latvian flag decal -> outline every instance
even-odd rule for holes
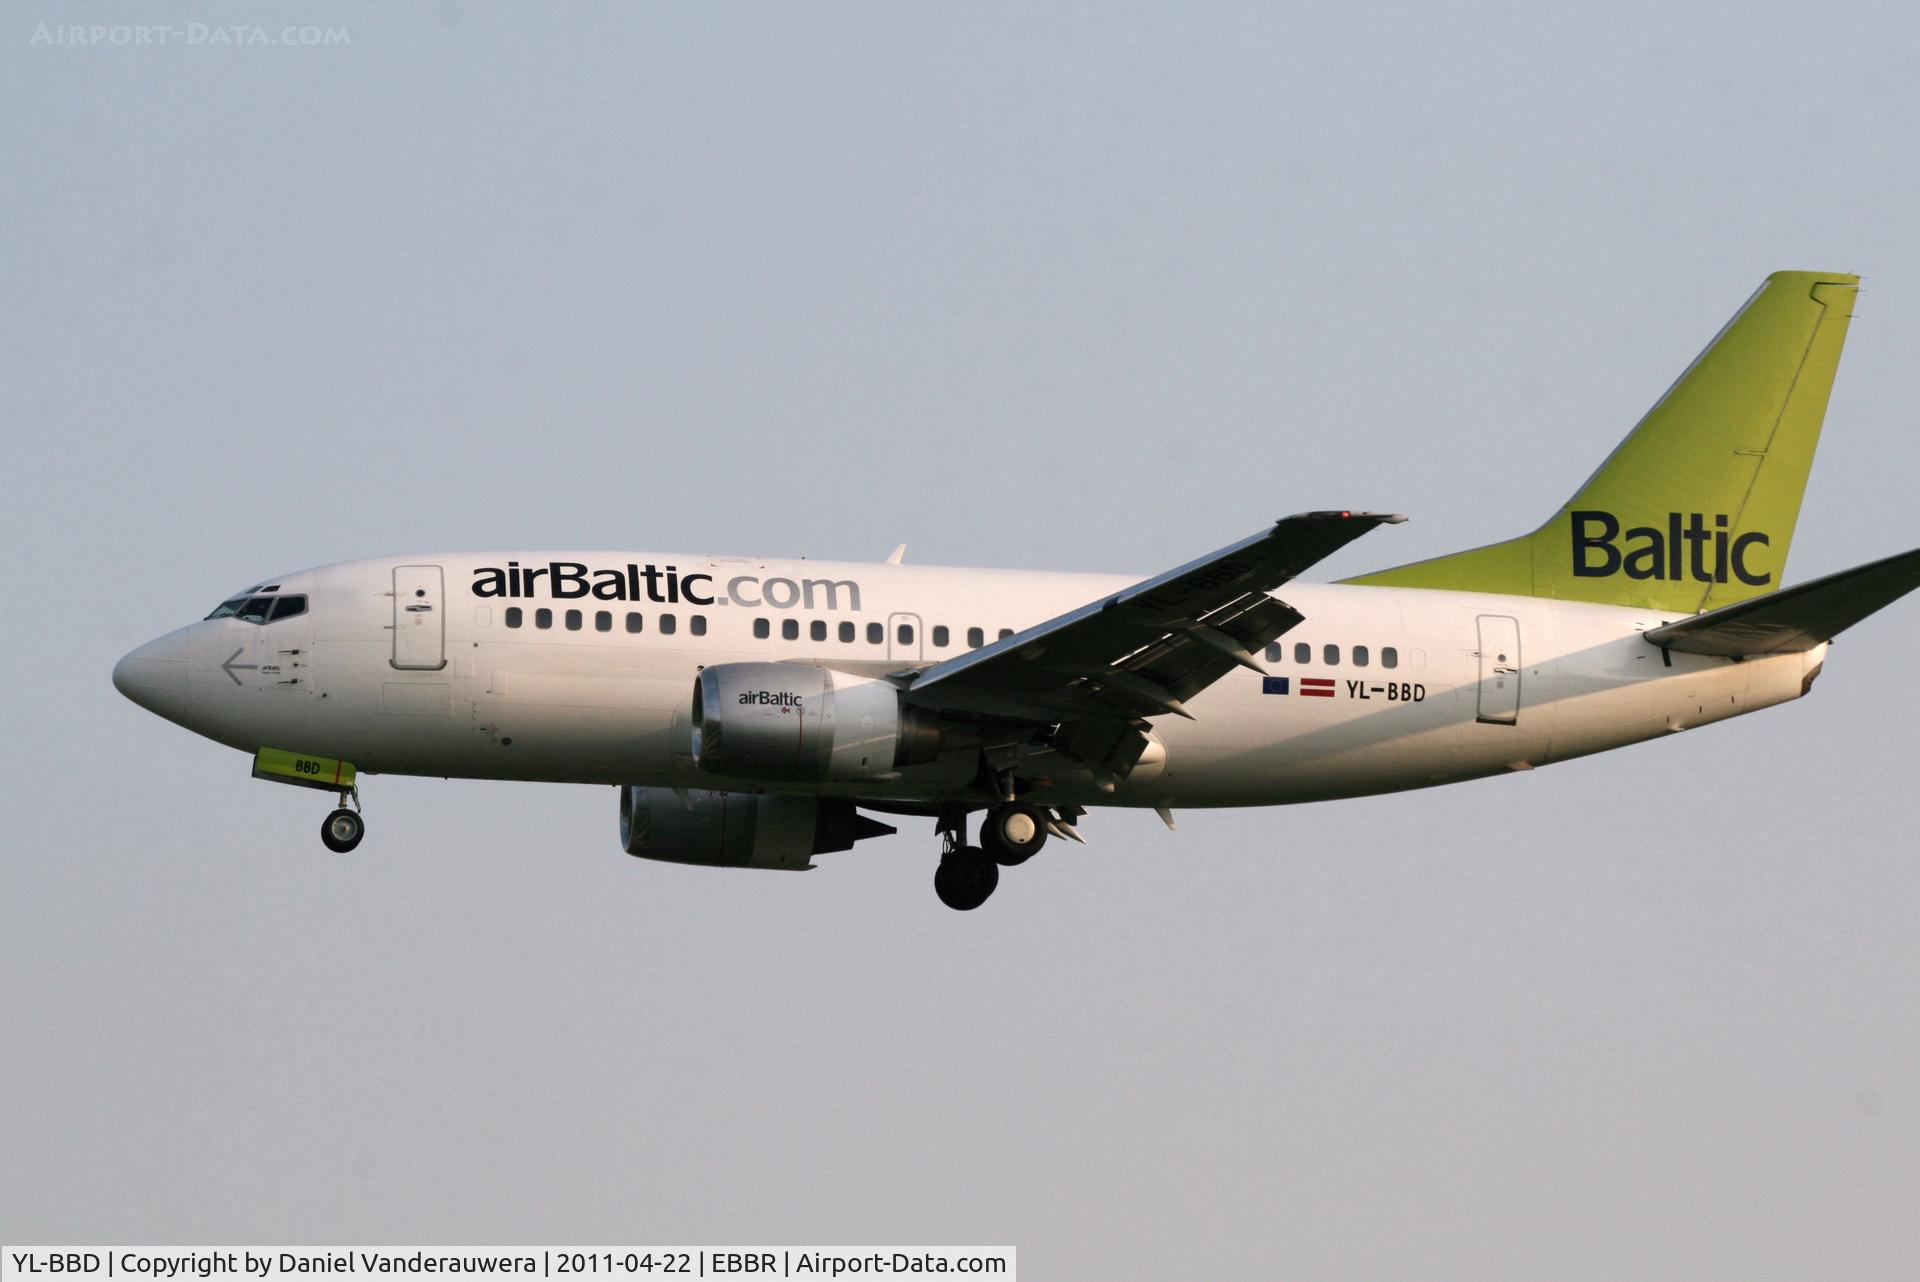
[[[1336,697],[1334,679],[1300,678],[1298,695],[1316,697]],[[1262,694],[1287,695],[1294,692],[1291,687],[1292,678],[1286,677],[1269,677],[1262,679]]]

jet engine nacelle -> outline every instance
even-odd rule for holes
[[[791,781],[859,780],[890,777],[902,766],[932,761],[938,754],[941,733],[934,717],[904,704],[899,689],[889,682],[800,665],[769,663],[737,663],[707,667],[696,680],[691,709],[693,761],[704,771],[737,778]]]
[[[630,855],[664,861],[702,865],[794,869],[810,868],[812,855],[850,849],[857,840],[891,834],[897,830],[858,813],[851,801],[708,791],[683,796],[670,789],[630,786],[621,788],[620,839]]]

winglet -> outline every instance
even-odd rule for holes
[[[907,545],[901,542],[886,559],[885,563],[891,565],[898,565],[902,564]]]

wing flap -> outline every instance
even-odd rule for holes
[[[1265,645],[1302,620],[1300,613],[1266,594],[1378,524],[1403,522],[1404,517],[1377,513],[1315,512],[1285,518],[1259,534],[997,642],[930,668],[908,688],[911,702],[930,709],[1002,719],[1047,722],[1079,719],[1128,721],[1170,714],[1185,715],[1184,702],[1237,666],[1259,667],[1256,655]]]
[[[1653,644],[1685,652],[1731,657],[1803,652],[1836,638],[1842,631],[1920,586],[1920,548],[1647,631],[1644,638]]]

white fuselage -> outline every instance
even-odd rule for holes
[[[877,675],[942,661],[1128,586],[1138,577],[649,554],[540,552],[395,558],[339,564],[277,579],[277,593],[307,597],[305,612],[262,625],[232,617],[196,622],[127,657],[115,679],[145,706],[197,732],[244,751],[273,747],[346,759],[365,772],[722,789],[757,786],[702,773],[692,762],[687,709],[697,672],[717,663],[786,661]],[[1037,802],[1188,807],[1289,803],[1426,786],[1548,764],[1767,707],[1802,695],[1826,650],[1740,661],[1660,650],[1640,634],[1672,619],[1646,610],[1464,592],[1290,583],[1276,594],[1306,617],[1263,660],[1270,677],[1238,668],[1189,702],[1192,721],[1167,715],[1152,723],[1159,746],[1110,793],[1085,776],[1036,780]],[[919,803],[966,799],[977,785],[978,747],[860,784],[770,785],[765,789]]]

